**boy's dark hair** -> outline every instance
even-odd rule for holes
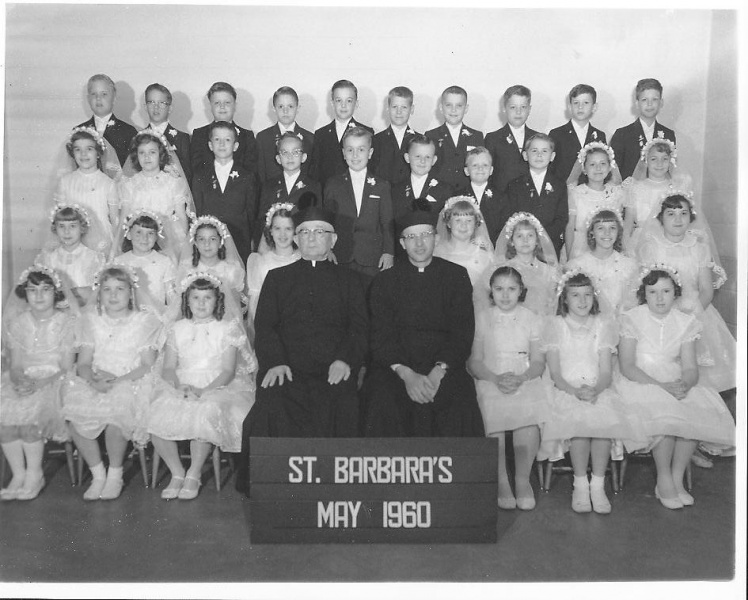
[[[590,224],[587,230],[587,245],[593,251],[596,247],[596,241],[594,237],[594,228],[596,224],[607,222],[615,222],[617,226],[617,230],[616,239],[613,245],[613,249],[618,252],[622,252],[623,226],[619,218],[614,211],[607,210],[601,210],[594,215],[590,221]]]
[[[662,226],[663,222],[663,217],[665,210],[670,209],[688,208],[690,221],[688,222],[693,222],[696,217],[690,200],[681,194],[674,194],[665,198],[662,202],[660,210],[656,218]]]
[[[54,282],[50,276],[42,271],[31,271],[25,281],[18,284],[14,290],[16,296],[24,300],[27,300],[26,287],[28,284],[37,285],[46,284],[52,286],[54,289]],[[62,291],[55,288],[54,295],[54,303],[56,304],[62,302],[65,298],[65,297]]]
[[[523,150],[527,151],[530,145],[533,141],[538,140],[544,141],[549,143],[552,152],[555,151],[555,143],[552,137],[547,134],[539,132],[533,135],[526,139],[524,145]]]
[[[413,145],[431,145],[436,149],[435,142],[424,134],[416,134],[409,140],[407,150],[409,154]]]
[[[508,265],[504,265],[496,269],[491,275],[489,283],[489,288],[492,288],[494,281],[499,277],[513,277],[520,287],[519,302],[524,302],[527,294],[527,289],[518,270]],[[489,297],[492,303],[494,303],[492,289],[489,293]]]
[[[561,293],[558,298],[557,315],[565,316],[569,314],[568,303],[566,298],[567,290],[572,287],[590,287],[593,291],[593,302],[589,315],[596,315],[600,312],[599,303],[597,296],[594,292],[595,288],[590,279],[585,273],[578,273],[567,280]]]
[[[299,98],[297,93],[292,87],[288,86],[280,86],[274,93],[272,97],[272,101],[273,107],[278,99],[281,95],[290,95],[298,106]]]
[[[286,209],[281,208],[275,211],[271,220],[270,226],[266,226],[263,230],[263,235],[266,241],[270,248],[275,248],[275,243],[272,237],[271,231],[272,225],[272,221],[277,217],[284,217],[288,218],[292,220],[292,232],[295,228],[293,222],[293,211]]]
[[[569,93],[568,99],[571,104],[572,100],[582,94],[590,94],[592,97],[593,103],[596,103],[597,99],[597,94],[595,88],[589,85],[585,84],[578,84],[573,87]]]
[[[66,149],[69,156],[74,159],[73,146],[74,142],[83,139],[93,141],[97,154],[97,166],[99,170],[102,170],[102,158],[104,154],[104,150],[101,146],[96,138],[90,133],[80,130],[82,131],[77,131],[72,134],[70,139],[66,145]]]
[[[640,305],[646,303],[646,286],[654,285],[661,279],[670,279],[674,286],[674,295],[676,298],[681,296],[682,290],[680,285],[676,282],[671,273],[664,270],[652,270],[643,278],[640,286],[637,291],[637,300]]]
[[[150,216],[143,214],[134,219],[130,226],[130,230],[136,225],[159,232],[159,224]],[[122,253],[130,251],[133,249],[132,241],[125,236],[122,243]],[[155,243],[152,250],[160,251],[161,249],[158,243],[158,238]]]
[[[357,100],[358,96],[358,91],[356,86],[352,82],[348,80],[343,79],[335,82],[331,89],[331,98],[337,89],[345,88],[349,88],[354,91],[354,95]]]
[[[488,154],[491,159],[491,163],[493,163],[492,157],[489,150],[483,146],[477,146],[466,152],[465,160],[465,164],[467,165],[467,161],[469,157],[478,155],[483,154]]]
[[[139,172],[142,171],[142,167],[139,163],[138,158],[138,149],[142,144],[150,142],[155,142],[159,150],[159,167],[162,171],[171,161],[167,148],[159,137],[147,131],[138,133],[132,140],[130,144],[129,154],[129,158],[134,169]]]
[[[362,138],[366,138],[369,143],[370,148],[373,143],[373,134],[369,130],[362,127],[355,126],[353,127],[348,127],[345,132],[343,136],[341,141],[341,145],[344,146],[346,141],[349,137]]]
[[[515,95],[523,97],[527,97],[531,101],[532,94],[530,89],[525,86],[519,84],[508,87],[505,91],[502,97],[502,102],[504,106],[511,97]]]
[[[184,318],[189,319],[193,319],[193,314],[190,308],[188,299],[189,293],[193,290],[206,290],[210,289],[215,291],[216,297],[216,301],[213,312],[213,316],[217,321],[221,321],[225,313],[225,298],[224,294],[214,283],[207,279],[199,278],[193,281],[182,294],[181,311]]]
[[[638,81],[636,85],[635,94],[637,100],[642,92],[647,90],[652,89],[656,90],[662,96],[663,89],[662,85],[657,79],[651,78],[645,78]]]
[[[393,98],[398,97],[403,98],[407,100],[412,104],[414,100],[414,95],[412,91],[407,87],[403,86],[396,86],[389,91],[388,96],[388,105],[390,105]]]
[[[462,95],[465,99],[466,103],[468,99],[467,91],[463,88],[456,85],[447,87],[442,93],[441,96],[442,101],[444,100],[445,96],[449,94],[453,94]]]
[[[213,121],[208,127],[208,139],[210,140],[212,136],[214,131],[218,129],[226,129],[232,131],[234,138],[235,143],[238,136],[236,132],[235,126],[228,122],[224,121]]]
[[[296,133],[290,131],[286,131],[285,133],[278,138],[275,144],[276,148],[276,154],[279,154],[280,148],[283,141],[288,139],[295,140],[303,150],[303,143]]]
[[[212,95],[217,92],[228,92],[236,101],[237,93],[235,89],[230,83],[224,82],[219,81],[212,84],[210,88],[207,93],[207,97],[210,101]]]
[[[153,91],[157,91],[163,93],[167,98],[169,104],[171,104],[173,99],[172,100],[172,95],[168,88],[161,84],[157,83],[152,83],[146,88],[144,96],[147,100],[149,92]]]
[[[195,243],[193,241],[192,248],[192,266],[197,267],[200,260],[200,253]],[[208,228],[214,229],[220,238],[220,233],[212,223],[203,223],[195,228],[195,238],[201,229]],[[225,260],[226,256],[226,248],[225,244],[221,244],[217,253],[219,260]]]
[[[55,212],[51,226],[51,231],[56,234],[56,226],[57,222],[66,222],[79,221],[82,238],[88,230],[88,226],[82,214],[74,208],[70,206],[67,206],[60,209]]]

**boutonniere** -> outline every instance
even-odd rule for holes
[[[592,138],[595,140],[599,139],[598,138],[597,132],[595,131],[593,131],[592,134]]]
[[[409,127],[406,129],[406,133],[410,135],[414,135],[415,133],[413,129]]]
[[[174,128],[168,130],[168,134],[172,137],[176,137],[177,136],[177,132]]]
[[[512,136],[511,134],[506,137],[506,139],[507,143],[511,145],[514,141]]]
[[[440,138],[438,141],[438,146],[441,148],[443,146],[444,138]]]
[[[236,126],[235,125],[235,129],[237,136],[240,135],[240,129]]]
[[[239,177],[239,175],[237,171],[231,171],[231,172],[229,175],[230,178],[235,178]]]
[[[281,195],[281,189],[278,189],[276,193],[276,198],[279,199],[280,199]]]
[[[645,139],[643,135],[639,135],[638,141],[639,143],[640,148],[644,146],[645,144]]]
[[[431,179],[429,182],[428,186],[431,187],[438,185],[439,181],[435,179]]]
[[[347,126],[349,128],[357,126],[355,125],[357,124],[350,120]]]
[[[370,185],[376,185],[376,182],[374,177],[368,177],[367,179],[367,183]]]
[[[547,193],[551,193],[554,191],[553,187],[550,182],[546,182],[545,187],[546,188],[544,188]]]
[[[462,129],[461,131],[461,135],[468,137],[472,135],[470,131],[466,129]]]
[[[411,193],[411,188],[408,184],[405,189],[405,193],[406,197],[409,197]]]
[[[665,131],[659,130],[657,132],[657,137],[659,138],[663,138],[665,137],[664,132]]]
[[[217,189],[217,180],[215,176],[215,174],[212,178],[212,187],[214,190]]]
[[[301,133],[297,133],[296,135],[298,138],[298,139],[302,140],[304,139],[302,134]]]
[[[493,193],[492,190],[488,189],[486,189],[484,193],[488,198],[492,198],[493,197]]]
[[[295,186],[296,189],[300,190],[307,186],[301,181],[299,181]]]
[[[107,124],[106,127],[111,127],[117,124],[116,123],[114,120],[114,119],[110,119]]]
[[[170,148],[171,150],[176,152],[176,148],[177,149],[175,145],[170,145]]]

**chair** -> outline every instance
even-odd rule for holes
[[[146,458],[145,450],[145,446],[141,446],[133,444],[132,449],[125,459],[131,458],[138,451],[142,476],[144,483],[144,487],[149,488],[149,482]],[[83,470],[85,461],[82,456],[78,452],[77,461],[78,482],[82,484],[83,478]]]
[[[217,492],[221,490],[221,453],[218,446],[214,446],[212,452],[212,461],[215,484]],[[158,474],[161,460],[160,456],[154,447],[152,458],[153,466],[151,486],[155,489],[156,488],[159,480]],[[232,473],[235,469],[233,458],[229,455],[227,461]],[[180,458],[189,458],[189,453],[180,453]]]
[[[45,444],[45,452],[47,456],[55,455],[56,456],[63,454],[65,455],[68,472],[71,482],[71,486],[76,486],[76,480],[75,463],[73,441],[67,441],[59,443],[48,441]],[[4,455],[0,465],[0,486],[5,483],[5,470],[7,461]],[[62,448],[49,448],[50,444],[62,445]]]
[[[546,461],[545,475],[543,489],[546,493],[550,491],[553,473],[573,473],[573,469],[568,460],[568,464],[555,464],[566,462],[566,457],[560,461]],[[623,461],[610,460],[606,472],[610,472],[611,484],[614,494],[618,494],[621,488],[621,476],[618,463]],[[540,462],[538,463],[539,471],[541,468]]]
[[[629,457],[638,459],[639,458],[651,458],[652,456],[651,452],[638,452],[636,453],[625,453],[621,464],[619,480],[619,486],[621,490],[623,490],[625,474],[628,466]],[[686,488],[689,493],[692,489],[692,464],[689,462],[686,468],[685,474],[686,482]]]

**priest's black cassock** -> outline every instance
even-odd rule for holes
[[[483,436],[484,430],[473,381],[465,366],[470,353],[474,335],[474,313],[470,280],[466,268],[434,256],[429,265],[420,269],[406,259],[396,261],[395,267],[377,274],[370,289],[371,337],[370,347],[372,366],[363,389],[367,407],[366,436],[424,437]],[[437,362],[447,363],[448,368],[433,402],[420,404],[409,398],[404,383],[391,367],[397,364],[404,365],[423,375],[428,375]]]

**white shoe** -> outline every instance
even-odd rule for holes
[[[612,508],[603,487],[597,488],[590,487],[590,497],[593,510],[599,514],[608,514],[611,512]]]
[[[123,486],[123,480],[121,477],[115,478],[106,477],[105,484],[101,492],[100,497],[101,500],[112,500],[117,498],[120,496]]]
[[[590,491],[589,486],[585,486],[581,487],[576,487],[573,489],[572,500],[572,509],[578,513],[587,513],[592,511],[592,507],[590,497]]]
[[[87,501],[92,501],[99,500],[101,496],[102,491],[106,483],[106,479],[104,478],[98,479],[94,478],[90,486],[83,495],[83,499]]]

